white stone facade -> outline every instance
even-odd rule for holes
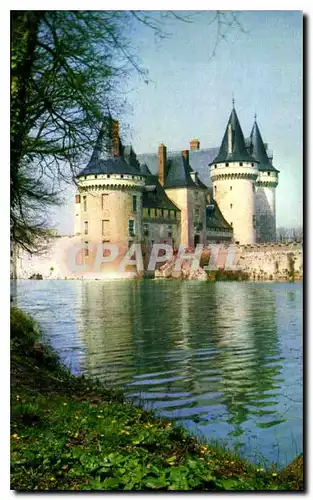
[[[233,240],[242,244],[254,244],[256,241],[256,206],[255,185],[258,175],[257,164],[245,162],[233,162],[231,163],[222,163],[211,165],[210,172],[213,185],[213,195],[225,219],[233,228]]]

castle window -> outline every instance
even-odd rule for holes
[[[84,234],[87,235],[88,233],[88,221],[84,221]]]
[[[103,211],[105,204],[105,197],[108,196],[108,193],[103,193],[101,199],[101,207]]]
[[[243,164],[244,163],[240,162],[240,166],[243,166]]]
[[[132,200],[132,210],[135,214],[137,211],[137,196],[133,195]]]
[[[134,236],[135,234],[135,221],[133,220],[129,220],[128,222],[129,236]]]
[[[84,255],[86,258],[89,254],[89,250],[88,247],[85,247],[84,250]],[[88,245],[88,243],[89,242],[85,241],[85,245]]]
[[[226,163],[226,167],[230,166],[229,165],[229,163]]]
[[[111,252],[110,249],[106,248],[104,248],[103,251],[103,257],[107,257],[110,256]],[[106,243],[110,243],[110,240],[103,240],[102,243],[103,246]]]
[[[102,234],[103,236],[107,235],[107,234],[109,230],[109,221],[108,219],[104,219],[103,221],[102,219]]]
[[[232,186],[230,186],[230,191],[232,191]]]
[[[85,212],[87,209],[87,197],[85,196],[83,196],[83,208]]]

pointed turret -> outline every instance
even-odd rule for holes
[[[133,151],[131,160],[128,164],[125,160],[123,152],[123,147],[119,135],[119,124],[117,120],[112,119],[111,115],[104,118],[92,155],[90,160],[86,167],[79,173],[78,177],[82,176],[100,174],[120,174],[143,175],[140,171],[138,161],[135,165],[136,159]]]
[[[104,118],[100,130],[90,161],[90,163],[99,160],[106,160],[112,155],[112,150],[113,120],[110,114],[109,116]]]
[[[255,160],[250,155],[247,151],[244,138],[237,114],[233,103],[233,108],[229,118],[225,132],[219,152],[217,156],[211,164],[215,163],[236,162],[254,162]]]
[[[259,129],[255,114],[255,119],[253,127],[250,136],[250,154],[259,162],[258,167],[258,171],[277,171],[273,166],[270,161],[268,157],[264,143]]]
[[[188,155],[188,151],[183,151],[181,156],[173,157],[169,162],[169,167],[167,176],[165,181],[164,188],[196,188],[196,186],[192,179],[190,175],[191,169],[189,165]]]

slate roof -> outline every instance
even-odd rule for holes
[[[250,136],[250,154],[259,162],[258,167],[258,171],[271,171],[280,172],[274,168],[269,159],[256,119],[255,120]]]
[[[246,146],[244,137],[242,131],[235,108],[233,106],[226,128],[219,152],[218,154],[211,163],[237,162],[240,161],[251,162],[255,162],[255,160],[248,152]],[[232,151],[230,154],[228,151],[228,136],[229,126],[231,127],[232,139]]]
[[[181,155],[170,158],[167,162],[167,173],[166,178],[164,184],[164,188],[179,188],[184,187],[193,188],[197,188],[197,185],[193,181],[190,175],[191,169],[186,158],[183,157],[181,152]]]
[[[224,230],[233,231],[233,229],[230,224],[226,221],[221,212],[216,201],[213,200],[212,204],[208,205],[206,208],[206,225],[207,229],[214,229],[219,228],[217,229]]]
[[[200,180],[208,187],[212,186],[212,182],[210,178],[208,164],[214,159],[217,154],[219,149],[220,148],[216,147],[212,148],[206,148],[198,150],[189,150],[189,164],[192,170],[198,172]],[[157,153],[146,153],[142,154],[137,154],[137,159],[141,164],[145,163],[153,174],[157,174],[158,170],[158,157]],[[167,157],[169,160],[175,157],[181,157],[182,151],[171,151],[167,150]]]
[[[157,180],[155,186],[154,184],[153,189],[147,189],[143,191],[143,199],[142,197],[143,208],[162,208],[180,211],[178,207],[169,199],[159,181]],[[156,179],[156,176],[152,176]]]
[[[104,118],[103,123],[101,128],[90,160],[86,167],[78,174],[78,177],[93,174],[114,174],[145,175],[140,170],[140,166],[135,154],[131,147],[128,151],[126,148],[126,155],[128,162],[125,159],[123,155],[123,147],[120,140],[119,141],[120,156],[114,156],[112,150],[112,129],[113,121],[110,116]]]

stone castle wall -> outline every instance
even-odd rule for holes
[[[231,246],[227,245],[220,247],[217,260],[217,266],[223,268],[225,264],[230,247],[234,249],[233,257],[231,260],[234,266],[233,271],[242,271],[247,274],[249,279],[253,280],[280,281],[286,281],[292,279],[302,279],[303,275],[303,252],[302,245],[298,243],[284,244],[277,244],[241,245]],[[59,237],[52,239],[45,252],[40,255],[36,255],[30,256],[24,252],[20,254],[16,261],[16,277],[20,279],[28,279],[33,275],[38,273],[45,279],[57,279],[96,278],[101,279],[101,272],[97,276],[92,273],[72,273],[69,266],[69,259],[71,250],[74,245],[81,243],[81,238],[77,236],[75,237]]]
[[[303,275],[303,251],[302,244],[298,243],[283,244],[275,243],[270,244],[240,245],[235,246],[233,262],[234,266],[234,270],[242,271],[248,275],[249,279],[260,280],[268,280],[285,281],[291,279],[302,279]],[[219,267],[224,267],[229,249],[226,245],[220,251],[217,263]]]

